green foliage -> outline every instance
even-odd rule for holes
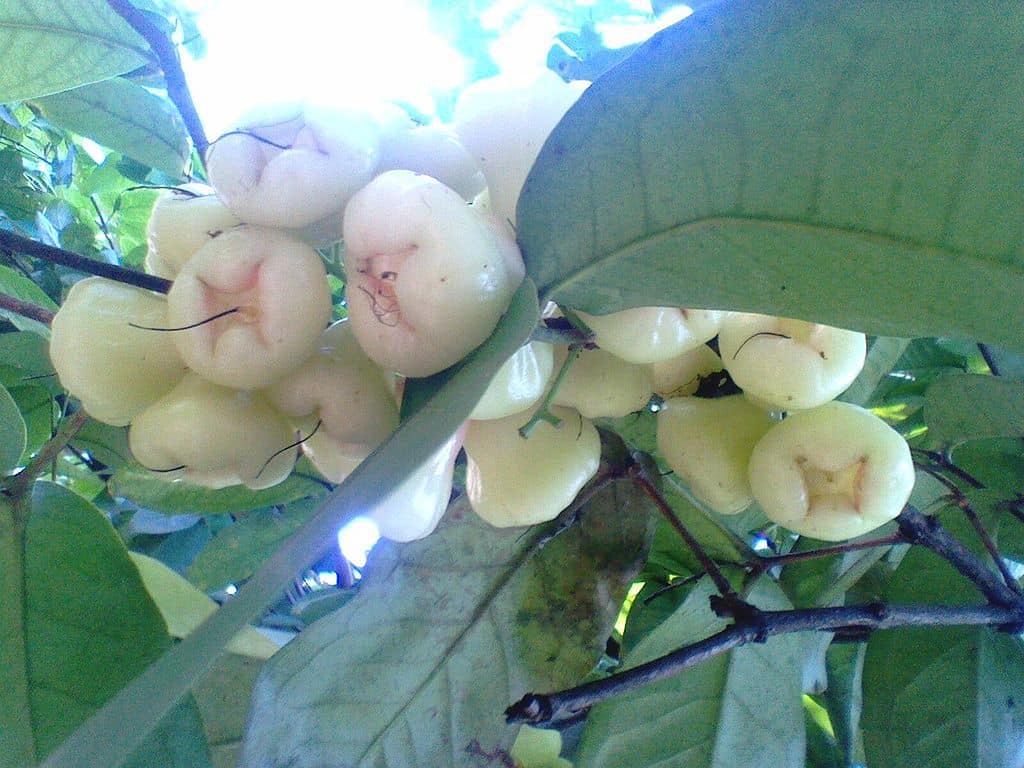
[[[924,416],[933,440],[943,443],[957,443],[969,440],[1005,437],[1024,437],[1024,380],[973,374],[950,374],[939,379],[928,389],[924,406]]]
[[[27,428],[18,406],[6,388],[0,385],[0,472],[6,473],[16,468],[27,445]]]

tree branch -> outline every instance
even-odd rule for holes
[[[0,293],[0,309],[6,310],[16,314],[39,322],[48,325],[52,322],[56,312],[9,295]]]
[[[82,256],[78,254],[17,235],[12,232],[0,229],[0,248],[30,256],[64,266],[88,274],[96,275],[156,292],[167,293],[172,285],[172,281],[117,265],[110,264]]]
[[[902,534],[898,532],[885,537],[843,544],[811,550],[768,556],[762,556],[750,561],[747,565],[756,573],[760,573],[777,566],[867,549],[891,546],[902,543],[907,543]]]
[[[9,479],[8,494],[16,500],[25,495],[35,481],[46,469],[49,464],[56,459],[68,444],[83,427],[89,418],[84,409],[79,409],[64,420],[57,432],[40,450],[27,466],[16,475]],[[14,508],[19,509],[17,503]]]
[[[1016,624],[1024,619],[1024,606],[1013,608],[997,606],[927,606],[872,605],[866,606],[773,611],[761,611],[757,622],[741,621],[705,639],[660,658],[606,678],[563,691],[549,694],[528,694],[506,710],[506,720],[511,723],[546,724],[578,717],[582,711],[604,700],[672,676],[697,664],[746,644],[772,636],[809,631],[838,632],[856,630],[860,633],[912,626],[1000,626]]]
[[[984,343],[978,342],[977,346],[990,371],[993,376],[998,376],[1002,375],[999,367],[989,345]]]
[[[196,109],[182,69],[178,49],[168,37],[141,11],[128,0],[106,0],[109,7],[124,19],[137,33],[143,37],[157,58],[162,69],[168,96],[179,112],[200,158],[204,158],[209,144],[203,126]]]

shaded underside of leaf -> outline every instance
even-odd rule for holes
[[[508,749],[516,730],[505,725],[502,712],[511,701],[529,690],[563,687],[582,678],[598,659],[628,585],[643,562],[651,531],[648,507],[629,486],[608,488],[585,509],[581,523],[537,549],[542,528],[494,530],[475,517],[464,502],[456,502],[440,529],[423,541],[403,546],[387,544],[375,550],[358,594],[346,607],[315,624],[272,659],[257,686],[243,766],[314,766],[336,764],[351,766],[478,766],[474,745],[488,753]]]
[[[39,99],[36,103],[50,121],[61,127],[92,139],[96,142],[164,172],[173,178],[181,177],[189,152],[188,134],[178,112],[169,101],[123,78],[114,78]]]
[[[147,44],[102,0],[5,0],[0,6],[0,48],[4,53],[4,66],[0,73],[0,103],[22,100],[46,95],[121,74],[146,63]]]
[[[1024,152],[1024,127],[1019,106],[1024,100],[1024,10],[1018,3],[911,2],[894,5],[876,0],[808,3],[797,0],[745,1],[711,4],[657,36],[588,89],[549,138],[524,188],[519,204],[517,233],[542,296],[597,314],[639,305],[673,305],[750,310],[804,318],[888,336],[958,335],[1024,349],[1024,267],[1024,195],[1019,158]]]
[[[926,392],[924,417],[933,439],[946,443],[958,443],[968,440],[1003,437],[1024,437],[1024,379],[1020,379],[971,374],[948,374],[938,379]]]

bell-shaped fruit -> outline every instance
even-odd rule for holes
[[[606,351],[598,350],[582,350],[566,375],[561,381],[553,399],[554,404],[575,408],[587,418],[620,417],[644,408],[647,404],[653,391],[653,379],[650,367],[627,362]],[[568,354],[566,348],[555,348],[555,371],[560,369]]]
[[[129,444],[132,454],[140,464],[171,479],[179,478],[214,489],[241,483],[252,489],[266,488],[281,482],[289,475],[297,457],[296,434],[286,420],[259,393],[230,389],[205,380],[194,374],[188,374],[179,385],[136,417],[129,428]]]
[[[464,425],[436,451],[429,459],[410,475],[406,477],[367,515],[376,523],[381,536],[395,541],[406,542],[422,538],[433,532],[447,508],[451,494],[455,460],[461,448],[466,429]]]
[[[658,362],[672,359],[689,350],[699,347],[718,334],[723,312],[718,311],[664,307],[640,307],[605,315],[590,315],[579,311],[580,316],[595,334],[595,343],[601,348],[629,362],[641,364]]]
[[[671,359],[651,364],[654,392],[663,397],[668,398],[692,395],[697,392],[702,380],[717,372],[723,371],[724,367],[720,358],[709,346],[703,344]]]
[[[378,125],[368,113],[351,109],[295,105],[279,105],[257,110],[238,121],[236,128],[211,144],[206,157],[209,180],[225,204],[244,222],[282,228],[301,228],[317,222],[342,209],[349,198],[372,178],[379,160]]]
[[[503,220],[514,223],[518,198],[528,173],[548,136],[583,91],[580,83],[567,84],[552,71],[545,69],[528,79],[501,76],[478,81],[467,87],[459,97],[454,114],[454,127],[463,145],[467,147],[487,180],[490,202],[493,212]]]
[[[897,516],[908,500],[914,485],[915,473],[909,448],[902,436],[869,411],[844,402],[832,402],[818,408],[795,413],[771,428],[754,448],[749,465],[749,478],[754,496],[769,519],[799,534],[829,541],[839,541],[865,534]]]
[[[723,321],[719,337],[719,347],[723,362],[736,384],[755,400],[775,409],[785,411],[812,408],[830,401],[847,389],[863,368],[866,352],[866,339],[863,333],[797,320],[754,314],[730,313]]]
[[[491,381],[486,391],[472,412],[470,418],[476,420],[496,419],[522,412],[537,402],[544,393],[552,373],[554,353],[552,345],[540,342],[530,342],[519,349],[505,362]]]
[[[714,511],[723,514],[736,514],[747,508],[753,500],[747,473],[747,468],[752,449],[774,423],[770,416],[739,394],[713,399],[682,397],[667,400],[657,414],[657,443],[659,451],[672,470],[685,482],[694,496]]]
[[[497,527],[531,525],[552,519],[568,506],[583,487],[596,473],[600,460],[600,441],[596,428],[577,412],[564,408],[553,408],[552,412],[562,421],[558,427],[541,421],[525,440],[517,431],[528,418],[528,414],[518,414],[501,419],[471,422],[464,445],[467,454],[466,491],[473,510],[484,520]]]
[[[170,328],[179,329],[165,335],[171,336],[189,367],[209,380],[234,388],[249,389],[265,387],[288,374],[312,353],[331,316],[331,298],[325,271],[318,254],[309,246],[279,230],[242,225],[210,241],[182,268],[168,296]]]
[[[292,372],[264,392],[277,409],[294,421],[300,423],[307,433],[315,428],[337,444],[342,451],[354,456],[361,452],[367,454],[389,436],[398,425],[399,410],[395,396],[393,376],[381,370],[358,346],[348,321],[342,320],[334,324],[321,335],[318,349]]]
[[[199,184],[187,184],[179,188],[166,191],[158,198],[153,208],[147,228],[148,247],[145,262],[145,271],[171,280],[176,276],[184,264],[206,243],[241,223],[216,195],[212,188]]]
[[[349,318],[360,345],[380,366],[407,376],[423,377],[451,366],[480,344],[491,333],[525,273],[522,260],[510,230],[470,206],[455,192],[429,177],[406,171],[391,171],[379,176],[351,199],[345,213],[345,268],[348,279],[346,290]]]
[[[186,373],[186,367],[170,335],[135,327],[167,327],[168,307],[164,297],[129,285],[98,277],[88,277],[74,284],[52,322],[50,356],[62,386],[81,401],[86,412],[96,420],[118,426],[127,425],[134,416],[172,389]]]

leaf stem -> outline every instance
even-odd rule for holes
[[[575,344],[569,346],[568,354],[559,371],[540,405],[528,422],[519,429],[520,436],[525,439],[529,437],[533,430],[543,421],[556,427],[561,423],[560,419],[551,412],[550,408],[558,390],[572,366],[580,355],[581,347]]]
[[[79,409],[65,419],[55,435],[43,445],[41,449],[25,468],[8,480],[7,487],[7,492],[13,499],[18,500],[28,492],[35,481],[61,453],[84,426],[89,417],[83,409]],[[21,505],[15,504],[15,509],[19,509]],[[18,520],[19,525],[25,521]]]

